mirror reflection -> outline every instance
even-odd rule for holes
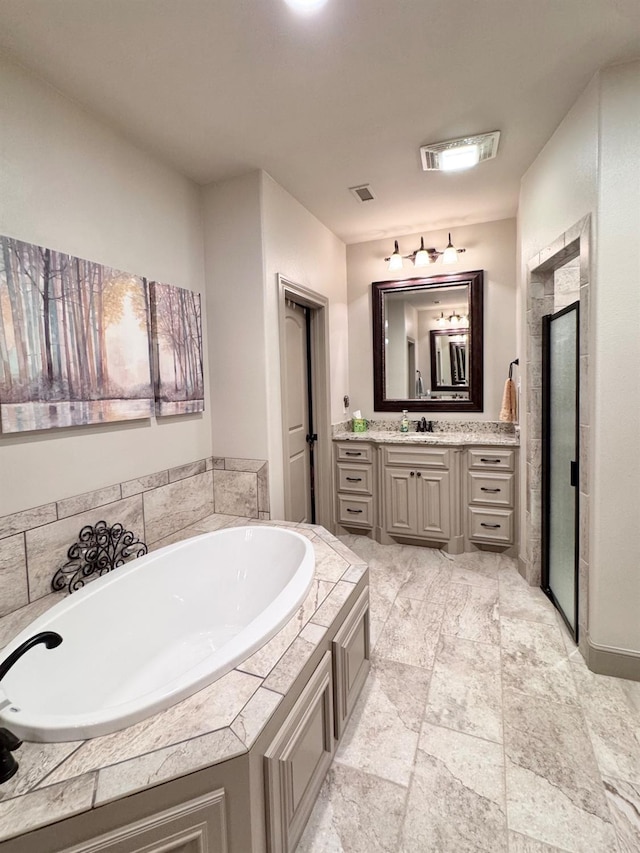
[[[376,410],[389,411],[405,408],[416,411],[432,409],[482,411],[482,271],[425,278],[373,283],[374,405]]]
[[[435,390],[450,390],[468,393],[468,335],[465,328],[447,330],[430,330],[431,386]]]
[[[466,336],[459,327],[469,326],[469,285],[437,287],[406,292],[393,292],[384,294],[385,328],[385,398],[427,399],[436,398],[468,399]]]

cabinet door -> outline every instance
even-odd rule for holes
[[[332,653],[327,651],[265,754],[267,831],[270,853],[289,853],[294,850],[314,804],[325,775],[331,763],[335,747],[333,728]]]
[[[340,739],[368,674],[370,666],[369,622],[369,586],[363,591],[351,612],[337,633],[333,641],[334,665],[334,714],[336,739]]]
[[[227,843],[224,788],[184,803],[76,845],[65,849],[64,853],[224,853],[228,850]]]
[[[450,495],[449,472],[424,469],[416,472],[415,478],[417,491],[417,531],[418,535],[437,540],[448,540],[450,536]]]
[[[385,527],[389,533],[413,535],[417,532],[416,479],[415,471],[411,471],[407,469],[386,467],[384,476],[385,480],[384,488],[385,498]]]

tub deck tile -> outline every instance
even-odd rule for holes
[[[247,752],[325,636],[368,566],[322,528],[266,521],[274,526],[293,527],[313,543],[316,561],[315,578],[305,600],[288,624],[257,653],[220,679],[173,706],[123,730],[101,737],[64,744],[25,744],[21,753],[21,767],[16,779],[0,791],[0,839],[12,837],[218,763]],[[160,488],[129,497],[110,506],[142,518],[142,504],[159,497],[151,515],[153,548],[222,527],[261,523],[255,519],[210,512],[193,521],[174,514],[169,521],[160,518],[169,498],[180,497],[186,480],[178,480]],[[45,538],[40,530],[25,534],[36,562],[48,549],[50,563],[52,542],[61,550],[68,547],[68,526],[95,520],[95,512],[105,514],[105,507],[51,524]],[[0,648],[64,595],[46,595],[43,569],[42,588],[37,589],[42,598],[0,619]],[[212,478],[210,470],[189,480]],[[132,490],[148,484],[131,480]],[[157,537],[162,526],[167,534]]]
[[[86,811],[92,807],[97,774],[90,773],[63,783],[39,789],[24,797],[15,798],[0,803],[0,841],[11,838]]]
[[[231,729],[248,749],[256,739],[283,698],[279,693],[260,687],[231,724]]]
[[[147,754],[186,740],[228,727],[232,723],[240,708],[244,707],[261,683],[260,678],[233,670],[217,681],[169,708],[117,732],[88,740],[53,772],[47,781],[56,782]]]
[[[230,729],[226,728],[193,739],[184,741],[129,760],[103,768],[99,771],[95,801],[95,807],[118,799],[207,767],[218,762],[230,759],[246,752],[246,746]]]

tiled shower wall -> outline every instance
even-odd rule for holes
[[[110,525],[119,522],[149,545],[174,533],[215,512],[224,514],[263,519],[269,519],[268,463],[262,460],[211,457],[33,508],[0,518],[0,617],[50,593],[51,576],[67,561],[67,550],[75,542],[82,527],[103,520]]]
[[[527,313],[527,429],[526,544],[525,579],[532,585],[540,586],[541,578],[542,491],[541,472],[542,448],[542,317],[559,309],[554,271],[572,259],[577,259],[579,274],[579,292],[573,296],[580,301],[579,353],[580,367],[579,443],[580,447],[579,472],[579,563],[578,604],[579,646],[583,654],[587,654],[589,577],[589,496],[590,492],[589,359],[590,287],[590,216],[586,216],[528,262]]]

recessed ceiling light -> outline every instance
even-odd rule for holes
[[[291,8],[300,13],[305,14],[312,14],[323,6],[328,0],[284,0]]]
[[[447,149],[440,153],[440,167],[442,171],[454,171],[474,167],[479,161],[479,146],[476,144]]]
[[[420,151],[423,170],[428,171],[435,170],[450,171],[470,168],[478,163],[496,157],[500,135],[499,130],[489,133],[475,135],[421,146]]]

